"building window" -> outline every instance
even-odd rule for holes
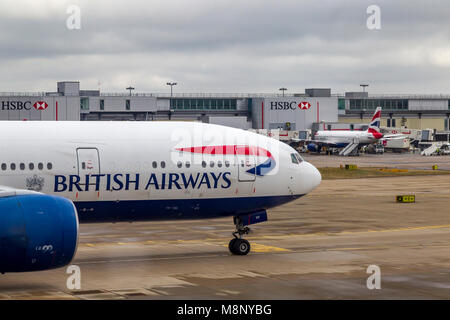
[[[392,123],[391,121],[392,127],[396,127],[396,119],[392,119]]]
[[[89,110],[89,98],[80,98],[80,106],[81,110]]]
[[[338,99],[338,110],[345,110],[345,99]]]
[[[131,109],[130,106],[130,101],[128,98],[126,101],[125,108],[126,106],[126,110],[130,110]]]
[[[444,119],[444,130],[447,131],[449,130],[449,120],[450,122],[449,118],[445,118],[447,119]]]
[[[100,110],[104,110],[104,101],[102,98],[100,101]]]
[[[391,120],[389,117],[387,120],[387,127],[391,127]]]
[[[195,100],[184,99],[183,104],[184,102],[184,109],[191,109],[191,107],[195,109]]]

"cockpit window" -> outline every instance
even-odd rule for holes
[[[292,163],[297,164],[299,164],[298,160],[295,154],[293,152],[291,155],[291,159]]]
[[[299,163],[303,162],[304,161],[302,157],[297,153],[295,154]]]

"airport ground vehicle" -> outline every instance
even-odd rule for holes
[[[63,266],[71,261],[76,252],[79,222],[149,221],[154,220],[199,219],[234,216],[235,231],[229,247],[232,254],[245,255],[250,251],[250,244],[243,238],[249,231],[249,225],[267,220],[267,209],[296,199],[310,192],[320,184],[321,176],[316,168],[302,159],[294,149],[280,141],[242,130],[210,124],[173,122],[22,122],[6,121],[0,125],[0,141],[3,152],[0,161],[0,252],[0,272],[36,271]]]

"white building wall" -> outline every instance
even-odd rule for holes
[[[329,122],[338,122],[338,101],[337,97],[286,97],[284,98],[276,98],[254,99],[252,110],[253,124],[253,128],[275,129],[280,124],[284,124],[290,121],[292,130],[302,130],[311,129],[313,123],[322,121]],[[306,110],[300,108],[299,104],[303,102],[309,102],[312,106]]]
[[[221,125],[231,127],[242,129],[247,129],[251,128],[251,123],[247,121],[247,117],[245,116],[210,116],[208,119],[208,123]]]

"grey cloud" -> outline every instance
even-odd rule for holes
[[[447,76],[450,65],[449,21],[450,3],[443,1],[282,1],[147,1],[130,0],[126,2],[97,1],[78,1],[82,11],[82,30],[70,31],[65,28],[66,5],[57,4],[35,16],[29,13],[0,11],[0,67],[7,76],[0,79],[0,91],[25,90],[54,90],[56,81],[64,79],[80,80],[84,88],[96,88],[99,80],[103,91],[123,90],[124,85],[132,84],[140,91],[166,91],[165,80],[179,81],[178,91],[253,92],[272,92],[282,85],[296,92],[312,86],[331,87],[334,91],[357,90],[359,82],[369,82],[371,91],[386,92],[450,92],[450,81]],[[382,30],[371,31],[366,28],[366,7],[372,4],[380,5],[382,12]]]

